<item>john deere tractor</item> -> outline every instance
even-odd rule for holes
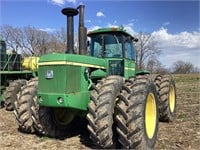
[[[25,113],[24,115],[18,114],[17,120],[25,120],[23,124],[19,124],[21,129],[28,132],[38,132],[43,135],[57,138],[61,138],[73,128],[73,121],[77,116],[86,117],[88,122],[87,128],[89,132],[91,140],[100,148],[116,148],[116,145],[120,145],[121,148],[129,148],[150,149],[154,147],[156,141],[158,129],[158,121],[172,121],[175,115],[176,97],[175,84],[171,76],[167,75],[158,75],[154,82],[147,71],[136,70],[134,43],[138,41],[121,27],[117,28],[104,28],[89,32],[87,35],[90,37],[89,50],[87,48],[87,36],[86,37],[87,30],[84,25],[84,5],[80,5],[77,9],[71,8],[62,9],[62,13],[67,16],[67,50],[65,54],[58,54],[56,53],[44,55],[39,59],[38,79],[30,80],[23,89],[18,101],[23,102],[18,108]],[[75,55],[74,48],[74,38],[73,17],[79,14],[79,52]]]

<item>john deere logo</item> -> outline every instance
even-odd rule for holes
[[[46,79],[50,79],[53,78],[53,70],[47,70],[46,73]]]

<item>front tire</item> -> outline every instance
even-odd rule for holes
[[[156,87],[159,98],[159,107],[160,117],[160,121],[167,122],[172,122],[174,120],[176,111],[176,90],[175,83],[172,77],[173,76],[167,75],[160,75],[156,76],[156,77],[154,81],[156,86]]]
[[[28,81],[27,85],[24,86],[19,94],[19,96],[18,101],[15,101],[14,104],[14,113],[19,126],[19,130],[23,132],[30,133],[36,132],[33,126],[33,122],[32,117],[34,117],[34,116],[38,110],[37,98],[37,94],[38,80],[39,79],[35,78]]]
[[[88,124],[88,128],[90,135],[90,139],[98,146],[102,148],[112,148],[114,147],[116,143],[115,142],[113,128],[113,116],[115,112],[115,105],[117,98],[120,93],[121,88],[123,84],[123,78],[122,78],[118,76],[109,76],[109,77],[102,79],[97,85],[93,87],[93,91],[91,93],[91,100],[88,107],[89,111],[87,115]]]
[[[158,111],[157,100],[156,89],[154,83],[150,79],[148,75],[143,76],[137,76],[131,80],[127,80],[122,89],[121,95],[119,97],[119,101],[117,105],[117,111],[118,113],[116,117],[117,125],[117,130],[119,137],[118,139],[122,146],[122,148],[139,149],[153,149],[156,142],[157,135],[158,129]]]

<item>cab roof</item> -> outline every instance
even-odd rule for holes
[[[96,30],[90,31],[89,31],[87,35],[90,36],[97,34],[112,33],[117,33],[122,34],[126,36],[130,36],[131,38],[132,39],[136,41],[137,41],[137,39],[127,32],[126,31],[124,28],[125,27],[119,26],[121,27],[117,27],[105,28],[101,28]]]

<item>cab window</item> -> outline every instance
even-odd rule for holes
[[[130,59],[135,60],[135,54],[132,40],[126,40],[125,43],[125,47],[124,45],[125,49],[125,52],[126,58]]]
[[[104,34],[102,35],[95,35],[91,37],[91,46],[90,44],[91,51],[90,49],[91,56],[100,57],[117,58],[122,58],[123,56],[122,45],[123,42],[122,37],[121,35],[109,34]]]

